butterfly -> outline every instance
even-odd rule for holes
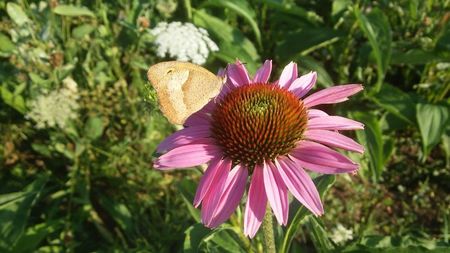
[[[225,81],[225,77],[217,76],[201,66],[188,62],[170,61],[155,64],[150,67],[147,74],[149,80],[156,91],[160,106],[161,111],[171,123],[180,125],[184,123],[187,118],[193,113],[199,110],[213,98],[218,95]]]

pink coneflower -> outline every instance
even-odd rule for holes
[[[227,82],[220,94],[202,109],[189,117],[185,123],[185,128],[171,135],[158,146],[157,153],[164,154],[155,160],[154,167],[161,170],[169,170],[177,168],[187,168],[207,163],[209,164],[199,184],[194,201],[195,208],[201,204],[201,222],[211,228],[217,227],[229,218],[240,202],[244,194],[249,176],[250,180],[244,218],[244,234],[252,238],[258,230],[266,213],[267,200],[279,224],[286,225],[288,218],[288,191],[315,215],[320,215],[324,212],[318,191],[305,169],[320,173],[330,174],[356,172],[358,165],[332,148],[337,148],[362,153],[363,147],[351,139],[339,133],[340,130],[348,130],[363,129],[363,124],[340,116],[333,116],[312,107],[322,104],[332,104],[345,101],[352,95],[364,89],[360,84],[341,85],[322,90],[303,98],[315,84],[318,75],[314,72],[298,77],[296,64],[292,62],[285,67],[279,79],[273,83],[269,83],[272,66],[271,60],[267,60],[257,72],[253,79],[249,77],[245,66],[238,61],[228,66],[225,72]]]

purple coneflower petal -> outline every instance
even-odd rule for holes
[[[321,144],[309,141],[300,141],[297,147],[291,151],[291,155],[294,161],[295,161],[303,167],[316,172],[326,174],[349,173],[357,170],[359,166],[345,156],[336,151],[325,146]]]
[[[353,120],[338,116],[325,116],[323,117],[319,117],[311,118],[308,120],[307,129],[311,129],[332,130],[349,130],[364,129],[364,124],[361,123]]]
[[[238,87],[242,85],[250,83],[250,78],[246,69],[244,65],[238,60],[237,60],[235,64],[229,64],[227,68],[228,79],[233,86]]]
[[[228,159],[224,159],[218,166],[217,170],[220,170],[221,175],[216,178],[213,183],[209,188],[204,197],[202,201],[201,216],[201,220],[203,224],[208,227],[212,219],[217,208],[227,179],[232,165],[232,161]]]
[[[275,161],[275,163],[283,180],[291,193],[292,193],[294,197],[313,213],[316,215],[322,215],[324,212],[322,203],[320,199],[320,196],[312,180],[306,172],[297,164],[286,157],[281,157]]]
[[[328,88],[319,91],[312,94],[304,99],[304,103],[306,107],[312,107],[321,104],[332,104],[342,102],[348,100],[348,97],[362,90],[363,90],[363,86],[359,84],[350,84],[346,85],[341,85]]]
[[[179,168],[187,168],[197,166],[205,163],[216,157],[220,157],[222,153],[220,149],[209,141],[204,143],[198,143],[186,145],[174,148],[165,154],[156,159],[154,163],[154,168],[162,170],[169,170]]]
[[[322,117],[329,116],[327,113],[321,110],[315,109],[308,109],[307,111],[307,115],[309,119],[318,117]]]
[[[210,127],[206,125],[201,125],[203,126],[198,126],[185,128],[176,132],[169,136],[160,143],[157,148],[157,152],[160,153],[174,148],[180,146],[200,141],[201,143],[208,142],[205,139],[209,138],[210,134]]]
[[[258,69],[253,79],[253,82],[258,83],[267,83],[270,77],[270,76],[272,69],[272,60],[266,60],[264,63],[264,65]]]
[[[203,107],[198,111],[190,115],[185,121],[184,126],[202,126],[209,125],[210,119],[210,115],[209,115],[214,109],[216,105],[215,104],[214,100],[212,100],[209,102]]]
[[[270,161],[265,163],[263,169],[264,185],[268,200],[276,217],[279,224],[287,225],[289,205],[288,200],[288,193],[287,188],[282,179],[276,167]]]
[[[195,207],[198,207],[205,196],[208,192],[210,188],[216,184],[222,178],[226,175],[228,169],[224,169],[223,163],[223,159],[217,158],[212,160],[211,161],[209,165],[201,179],[196,192],[193,203]]]
[[[283,70],[281,74],[279,79],[278,84],[280,87],[288,89],[293,81],[297,78],[298,75],[297,64],[293,62],[290,62]]]
[[[213,217],[208,227],[214,228],[218,226],[227,220],[235,210],[239,204],[242,197],[245,191],[248,174],[248,169],[240,165],[237,165],[229,174],[227,179],[219,202]]]
[[[361,153],[365,152],[363,146],[359,144],[352,139],[348,137],[337,132],[325,130],[315,130],[309,129],[305,131],[304,136],[306,139],[321,143],[330,146],[340,148]]]
[[[246,206],[244,218],[244,235],[248,236],[251,238],[253,238],[258,230],[262,222],[263,218],[265,214],[267,202],[267,198],[264,185],[263,172],[263,167],[259,166],[255,166],[255,168],[252,177],[251,183],[249,188]]]
[[[293,81],[289,88],[290,91],[294,93],[297,97],[301,98],[308,93],[315,84],[317,79],[317,73],[315,72],[311,72],[298,78]]]

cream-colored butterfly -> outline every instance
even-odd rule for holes
[[[221,88],[225,81],[223,77],[217,76],[204,68],[198,65],[186,62],[172,61],[157,63],[150,67],[147,73],[148,78],[155,89],[158,97],[161,110],[171,123],[176,124],[183,124],[187,118],[193,113],[199,110],[213,98],[219,94]]]

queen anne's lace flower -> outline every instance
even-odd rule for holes
[[[338,224],[336,228],[334,228],[332,234],[331,233],[331,238],[335,243],[339,244],[353,239],[353,231],[350,229],[345,228],[342,224]]]
[[[47,127],[58,127],[64,129],[67,125],[68,121],[77,117],[77,110],[80,106],[77,102],[78,96],[76,83],[72,78],[67,78],[63,81],[64,85],[64,88],[40,95],[35,100],[30,103],[31,110],[27,113],[26,117],[36,122],[36,128],[41,129]]]
[[[154,42],[157,47],[157,55],[162,58],[168,54],[170,58],[174,58],[179,61],[190,61],[197,64],[204,64],[210,52],[218,51],[219,49],[217,45],[210,39],[208,33],[205,29],[197,27],[190,23],[172,22],[173,23],[160,22],[155,28],[151,30],[151,34],[155,36],[156,38]]]

